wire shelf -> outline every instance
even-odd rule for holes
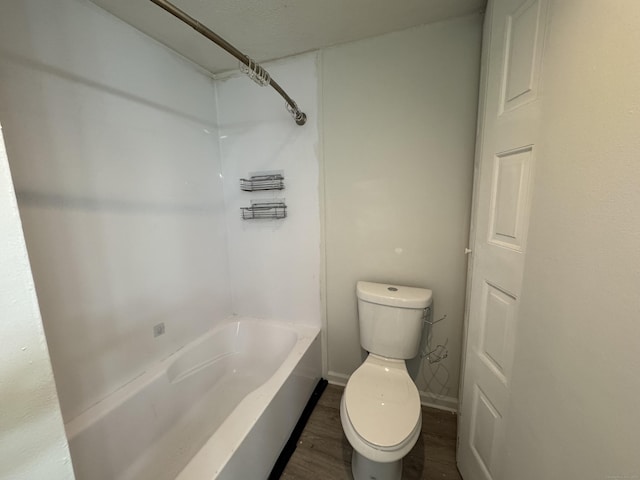
[[[280,174],[274,174],[270,175],[258,175],[252,176],[248,179],[240,178],[240,186],[241,190],[246,191],[278,190],[284,189],[284,177]]]
[[[281,219],[287,217],[287,207],[284,202],[252,202],[251,207],[241,207],[242,218],[243,220],[258,219]]]

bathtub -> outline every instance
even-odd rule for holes
[[[319,328],[292,325],[270,321],[233,317],[163,361],[65,425],[77,480],[195,480],[266,479],[321,375]]]

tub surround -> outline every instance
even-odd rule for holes
[[[237,72],[222,76],[215,82],[223,176],[233,310],[238,315],[256,316],[321,326],[320,267],[321,269],[318,128],[318,53],[311,53],[264,64],[268,70],[287,90],[309,117],[304,127],[297,126],[285,108],[282,99],[274,92],[259,88],[245,76]],[[253,199],[268,199],[285,198],[287,206],[287,218],[280,220],[241,220],[240,208],[248,206]],[[283,171],[285,190],[254,192],[240,191],[239,180],[252,172]]]
[[[215,108],[213,81],[185,60],[89,2],[77,0],[3,0],[0,21],[0,110],[25,236],[64,419],[69,421],[232,313]],[[153,327],[164,322],[166,334],[154,339]]]

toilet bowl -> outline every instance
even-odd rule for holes
[[[340,416],[345,436],[353,448],[352,469],[354,480],[400,480],[402,476],[402,460],[414,446],[421,432],[422,422],[420,397],[416,386],[407,371],[405,360],[417,356],[426,309],[431,303],[431,291],[426,289],[393,286],[368,282],[357,282],[358,307],[361,344],[369,353],[362,365],[350,376],[341,399]]]
[[[420,398],[417,388],[408,373],[403,360],[389,359],[371,353],[365,361],[350,378],[341,401],[340,412],[344,433],[354,450],[352,458],[352,471],[355,480],[401,480],[402,460],[414,446],[420,434],[422,422]]]

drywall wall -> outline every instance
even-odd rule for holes
[[[640,55],[640,5],[637,1],[564,0],[550,2],[550,21],[543,66],[541,142],[536,160],[533,199],[515,358],[503,478],[534,479],[640,479],[638,440],[640,381],[640,350],[637,343],[640,336],[640,161]]]
[[[223,169],[233,305],[233,311],[238,314],[279,319],[289,322],[320,325],[320,208],[319,203],[317,54],[313,53],[264,64],[268,71],[287,91],[308,116],[307,124],[298,127],[285,108],[284,100],[273,90],[260,88],[246,76],[235,74],[216,81],[221,154],[223,161]],[[249,206],[252,200],[270,200],[284,198],[287,206],[287,217],[283,219],[242,220],[240,208]],[[282,171],[285,177],[285,189],[280,191],[247,192],[240,189],[240,178],[248,178],[251,173]]]
[[[6,154],[0,129],[0,236],[2,243],[0,250],[0,319],[0,336],[2,344],[0,355],[0,478],[20,480],[43,478],[73,479],[73,472],[40,315]]]
[[[322,89],[325,202],[328,351],[329,378],[335,381],[345,380],[362,362],[358,333],[355,288],[357,279],[429,288],[434,291],[435,319],[447,314],[447,320],[434,327],[434,345],[448,340],[449,357],[438,367],[424,367],[416,379],[421,392],[443,395],[446,406],[455,407],[458,385],[461,330],[463,321],[467,259],[464,252],[468,240],[481,40],[481,15],[472,15],[327,49],[322,54]]]
[[[231,312],[223,196],[215,119],[215,95],[212,80],[172,52],[88,2],[77,0],[4,0],[0,17],[0,111],[31,263],[64,418],[68,420],[136,376],[151,363],[170,354]],[[152,326],[164,322],[166,333],[154,339]]]

